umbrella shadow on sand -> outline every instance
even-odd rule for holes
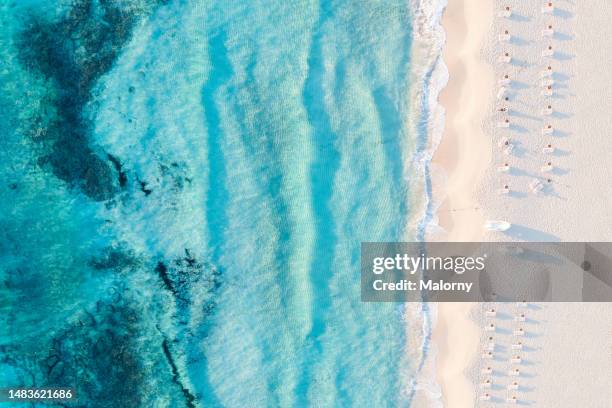
[[[512,226],[506,231],[503,233],[510,237],[530,242],[559,242],[561,241],[559,237],[555,235],[542,231],[527,227],[522,225],[512,224]]]

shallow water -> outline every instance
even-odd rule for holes
[[[75,2],[1,2],[1,162],[0,261],[2,310],[0,383],[10,385],[74,385],[83,406],[406,406],[419,361],[407,357],[406,325],[401,306],[360,302],[359,242],[415,239],[408,223],[415,199],[410,178],[405,164],[416,149],[417,137],[408,130],[411,67],[412,10],[404,0],[375,1],[117,2],[79,0]]]

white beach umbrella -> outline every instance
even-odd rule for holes
[[[484,223],[484,228],[489,231],[502,231],[500,232],[507,231],[511,226],[510,222],[503,221],[489,220]]]

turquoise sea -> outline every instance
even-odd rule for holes
[[[428,111],[416,98],[427,99],[426,81],[414,80],[429,62],[414,60],[415,22],[423,2],[404,0],[252,0],[248,1],[58,0],[0,0],[0,386],[75,387],[79,401],[61,406],[106,407],[409,407],[423,354],[409,337],[423,330],[420,319],[407,319],[403,304],[363,304],[360,299],[359,253],[361,241],[394,241],[422,239],[428,197],[426,171],[414,171],[426,155]]]

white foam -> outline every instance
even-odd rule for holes
[[[419,213],[413,214],[408,230],[416,226],[419,236],[423,238],[428,230],[438,228],[436,213],[439,204],[432,200],[431,179],[446,176],[431,166],[431,159],[440,142],[444,127],[445,111],[438,101],[439,92],[448,84],[449,71],[441,56],[446,35],[441,23],[442,14],[447,4],[447,0],[428,1],[424,0],[413,0],[411,4],[414,14],[413,61],[418,61],[418,65],[413,66],[411,82],[413,89],[411,93],[411,102],[412,112],[420,112],[410,118],[411,134],[417,135],[417,142],[421,147],[413,156],[407,168],[411,173],[419,175],[419,180],[411,180],[406,176],[412,187],[421,182],[420,188],[412,189],[414,195],[422,192],[424,201]],[[416,379],[412,384],[412,390],[407,390],[417,398],[419,406],[442,407],[440,387],[436,380],[435,361],[436,350],[432,346],[430,338],[432,329],[435,325],[437,309],[435,305],[430,303],[425,308],[420,310],[420,315],[409,313],[410,322],[407,337],[419,338],[423,359]],[[415,332],[414,322],[420,322],[421,332]],[[410,311],[410,306],[406,305],[406,310]],[[411,346],[410,340],[406,346]]]

